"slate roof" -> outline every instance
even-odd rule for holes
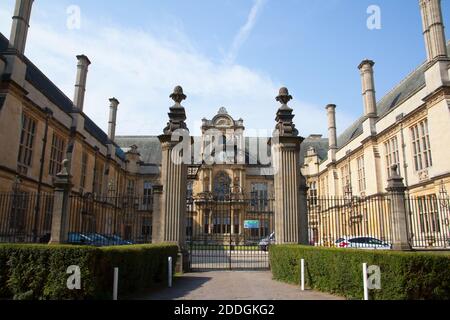
[[[302,144],[301,146],[300,155],[300,163],[303,165],[306,154],[309,149],[309,148],[313,147],[321,160],[325,160],[328,156],[329,144],[329,139],[327,138],[323,138],[320,136],[311,136],[307,138],[306,138]]]
[[[157,136],[117,136],[115,140],[118,146],[122,148],[124,152],[127,152],[131,146],[136,145],[141,156],[142,161],[147,164],[151,164],[160,165],[162,160],[162,152],[161,145],[159,141]]]
[[[4,36],[1,32],[0,35],[0,52],[3,52],[7,50],[9,45],[9,40],[5,37]]]

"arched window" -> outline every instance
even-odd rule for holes
[[[222,200],[224,200],[230,195],[231,179],[226,172],[220,172],[216,177],[214,181],[214,195],[217,199]]]

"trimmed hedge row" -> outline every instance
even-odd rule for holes
[[[112,293],[114,268],[119,267],[119,294],[124,295],[148,288],[163,281],[167,278],[167,265],[168,257],[172,255],[175,266],[179,247],[172,245],[148,245],[99,248],[74,246],[20,245],[14,245],[0,244],[0,298],[23,300],[74,300],[97,299],[111,299]],[[68,267],[73,265],[79,266],[81,271],[81,290],[67,290],[67,280],[70,275],[66,273]]]
[[[445,300],[450,299],[450,255],[434,253],[415,253],[379,251],[351,250],[320,248],[291,245],[279,245],[270,247],[270,262],[274,279],[280,281],[295,284],[300,284],[300,260],[305,258],[305,278],[308,286],[313,289],[338,295],[352,299],[363,299],[362,270],[362,263],[379,266],[381,270],[381,290],[370,291],[371,299],[376,300]]]

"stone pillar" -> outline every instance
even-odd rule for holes
[[[57,174],[54,184],[55,188],[53,209],[52,220],[51,239],[49,244],[62,244],[66,243],[68,239],[69,217],[70,193],[72,186],[71,181],[71,177],[68,172],[69,161],[64,159],[63,164],[63,168],[61,172]]]
[[[330,161],[335,162],[336,160],[336,155],[338,147],[337,144],[337,135],[336,114],[336,105],[332,104],[330,104],[326,107],[328,120],[329,143],[329,157]]]
[[[448,59],[445,36],[441,5],[441,0],[420,0],[420,5],[423,25],[423,29],[428,61],[431,62],[440,58]]]
[[[110,112],[108,130],[108,135],[109,139],[113,142],[115,141],[116,132],[117,114],[119,103],[119,102],[116,98],[112,98],[108,101],[110,101]]]
[[[287,89],[282,88],[277,99],[282,105],[278,111],[276,119],[277,124],[272,141],[275,176],[274,182],[275,188],[275,227],[276,239],[278,244],[308,244],[308,230],[306,204],[304,200],[305,190],[302,186],[302,176],[300,170],[299,158],[301,145],[304,139],[298,135],[298,131],[293,122],[293,109],[289,108],[287,104],[292,98]]]
[[[400,250],[404,251],[411,250],[410,237],[408,222],[408,214],[406,208],[406,201],[405,192],[407,189],[402,181],[404,180],[397,172],[397,164],[391,167],[391,175],[388,181],[388,186],[387,190],[389,193],[389,197],[391,204],[391,225],[393,237],[393,250]]]
[[[159,225],[155,227],[161,229],[155,235],[155,243],[176,243],[179,247],[180,251],[178,265],[178,271],[183,271],[188,269],[189,264],[187,252],[185,249],[186,223],[186,213],[187,169],[188,164],[183,161],[183,155],[175,147],[180,143],[176,141],[172,141],[172,136],[177,130],[188,131],[185,122],[186,118],[185,109],[181,106],[181,102],[186,99],[182,88],[178,86],[170,97],[175,101],[175,105],[170,109],[168,126],[164,130],[164,134],[159,137],[162,148],[161,184],[163,185],[164,189],[162,193],[161,210]]]
[[[24,54],[25,50],[31,14],[32,6],[34,0],[16,0],[15,9],[14,13],[12,26],[11,31],[10,42],[12,46],[18,50],[22,54]]]
[[[161,219],[162,213],[161,208],[162,202],[163,186],[161,185],[154,185],[153,188],[153,203],[152,224],[153,228],[152,229],[152,243],[155,243],[164,242],[160,239],[162,238],[161,231],[162,230],[161,225]]]

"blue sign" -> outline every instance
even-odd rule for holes
[[[247,229],[259,229],[260,227],[260,221],[258,220],[248,220],[244,221],[244,228]]]

